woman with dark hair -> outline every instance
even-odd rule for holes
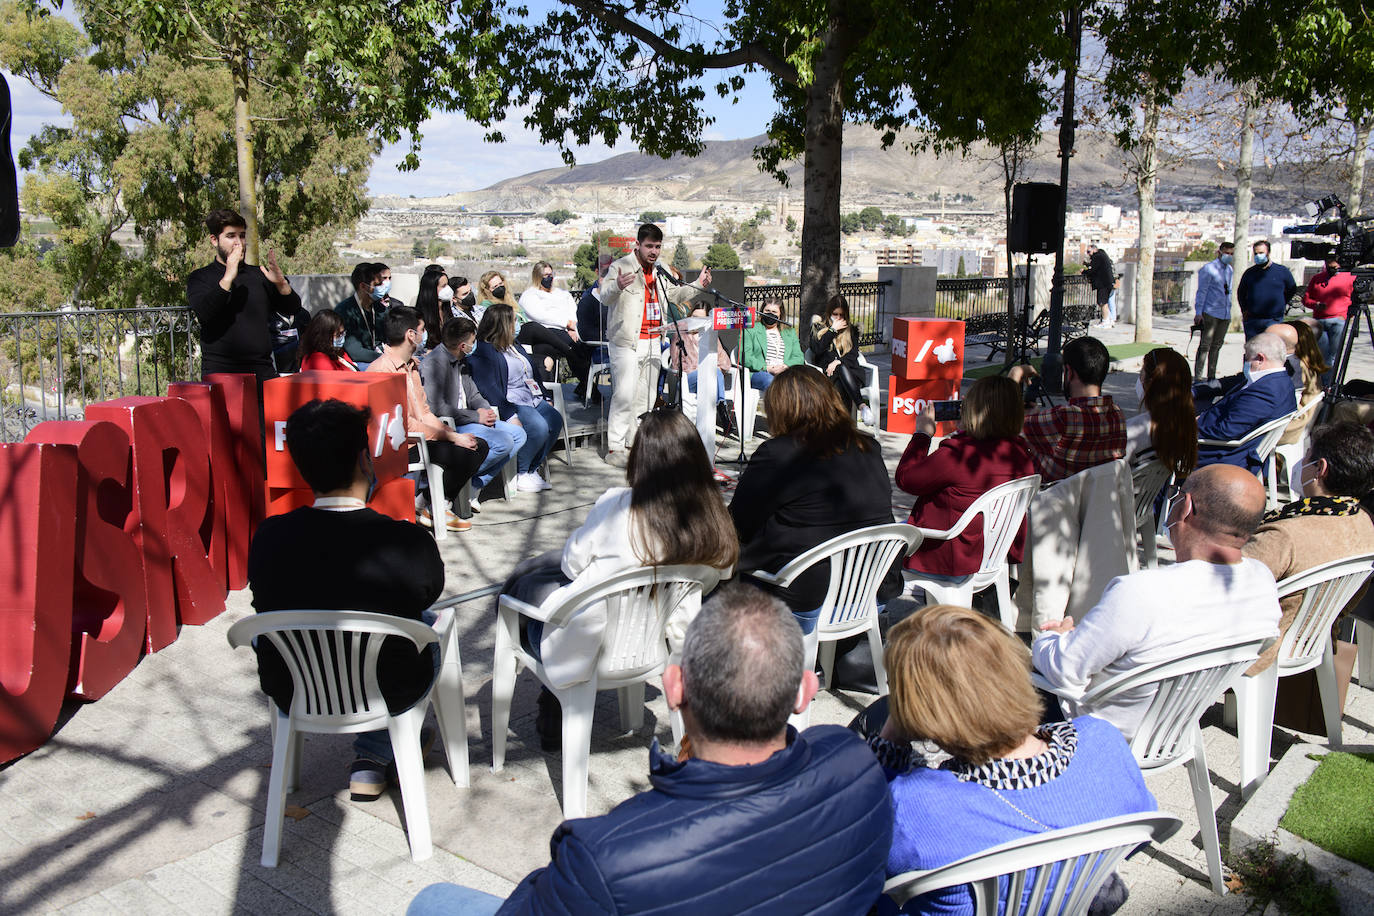
[[[761,570],[773,573],[804,551],[838,535],[864,527],[892,523],[891,484],[878,441],[857,429],[834,387],[812,366],[790,366],[776,377],[763,396],[772,437],[757,448],[739,479],[730,511],[741,544],[740,573]],[[829,579],[829,563],[822,563],[802,574],[790,587],[776,591],[798,617],[806,633],[813,629]],[[900,562],[889,571],[878,593],[881,600],[896,596],[901,590]]]
[[[887,866],[889,876],[935,868],[1003,843],[1111,817],[1158,810],[1127,743],[1115,725],[1087,715],[1068,722],[1042,724],[1042,703],[1030,680],[1030,657],[1021,641],[995,621],[968,608],[934,604],[894,625],[889,634],[884,658],[891,692],[855,720],[888,776],[895,828]],[[973,914],[974,900],[968,884],[914,898],[900,912],[919,914]],[[1091,913],[1113,913],[1125,900],[1125,885],[1113,876],[1097,895]],[[934,766],[912,747],[913,740],[932,743],[950,757]],[[895,906],[883,897],[879,912],[896,912]],[[1012,901],[1007,911],[1020,910],[1020,901]]]
[[[1192,374],[1186,358],[1171,348],[1161,347],[1145,353],[1136,387],[1141,406],[1141,412],[1127,421],[1127,444],[1125,458],[1130,462],[1137,455],[1153,450],[1156,456],[1175,476],[1180,484],[1197,466],[1198,437],[1196,415],[1192,391]]]
[[[813,335],[810,348],[812,356],[811,362],[830,378],[843,400],[846,409],[852,411],[857,405],[864,425],[873,425],[871,412],[862,394],[863,384],[863,371],[858,362],[859,350],[857,332],[850,323],[850,314],[847,301],[842,294],[831,297],[827,310],[827,319],[813,315]]]
[[[916,421],[915,432],[902,456],[895,474],[896,486],[917,497],[907,523],[937,530],[950,528],[977,499],[995,486],[1038,473],[1035,462],[1020,434],[1025,413],[1020,385],[1005,376],[990,376],[975,381],[963,398],[958,431],[932,452],[929,447],[936,430],[933,407],[928,405]],[[906,561],[906,568],[940,576],[965,576],[979,571],[984,549],[981,519],[954,540],[926,540]],[[1024,521],[1008,553],[1008,562],[1021,562],[1026,528]]]
[[[626,474],[628,486],[609,488],[596,502],[583,525],[571,534],[563,548],[523,562],[507,581],[503,591],[533,605],[555,600],[568,587],[598,580],[642,566],[705,565],[727,574],[738,558],[739,546],[703,445],[694,425],[679,411],[656,410],[645,416],[629,453]],[[560,687],[584,681],[592,674],[605,625],[604,604],[588,607],[563,626],[546,632],[541,621],[521,619],[521,641],[527,651],[540,658],[551,681]],[[561,727],[560,710],[551,692],[541,691],[537,726],[546,751],[558,749]],[[666,634],[673,651],[678,650],[690,619],[677,613],[666,624]]]
[[[335,310],[326,307],[314,315],[302,333],[300,343],[301,371],[337,370],[342,371],[359,371],[359,367],[344,350],[346,336],[343,321]]]
[[[425,350],[430,350],[440,345],[442,338],[442,328],[447,319],[452,317],[448,307],[454,293],[448,287],[447,278],[441,268],[437,271],[427,269],[421,277],[415,305],[424,321],[426,334]]]
[[[517,343],[513,308],[501,302],[487,308],[477,329],[477,345],[466,359],[472,370],[473,379],[482,395],[497,411],[500,419],[520,424],[525,429],[527,440],[517,453],[517,489],[523,491],[551,490],[551,486],[538,472],[562,429],[562,416],[543,396],[543,374],[524,348]]]

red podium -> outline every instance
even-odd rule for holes
[[[932,401],[958,399],[964,364],[964,322],[956,320],[899,317],[894,320],[892,338],[892,356],[887,425],[888,432],[914,433],[916,416]],[[936,427],[939,435],[950,435],[958,426],[953,422],[942,422]]]
[[[406,387],[403,374],[314,371],[269,380],[263,385],[264,411],[266,421],[267,515],[281,514],[311,503],[314,496],[291,459],[285,443],[285,422],[295,410],[314,399],[335,399],[372,410],[368,428],[369,451],[378,483],[369,506],[377,511],[400,520],[415,522],[414,482],[404,477],[408,466],[405,424]]]

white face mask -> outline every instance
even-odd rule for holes
[[[1251,364],[1248,360],[1243,366],[1243,374],[1247,383],[1253,381],[1253,372],[1251,366]]]
[[[1313,461],[1305,461],[1298,466],[1297,470],[1300,487],[1305,491],[1311,485],[1317,482],[1318,478],[1316,477],[1309,479],[1305,476],[1305,471],[1309,468],[1316,468],[1320,459]]]
[[[346,337],[344,334],[340,333],[333,338],[333,347],[336,349],[342,349],[345,343]]]
[[[1138,400],[1143,403],[1145,396],[1145,389],[1142,381],[1138,376],[1135,383],[1135,392]]]
[[[438,299],[443,302],[450,302],[453,298],[454,293],[452,288],[446,286],[438,289],[437,294]]]

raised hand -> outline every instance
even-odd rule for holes
[[[284,295],[290,292],[290,286],[277,262],[274,249],[269,249],[267,261],[261,268],[265,277]]]
[[[636,275],[632,272],[627,272],[621,268],[616,278],[616,282],[620,290],[626,290],[634,281]]]
[[[698,279],[700,285],[704,288],[710,287],[712,280],[712,275],[710,267],[703,267]]]

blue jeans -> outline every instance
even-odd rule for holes
[[[557,410],[548,401],[540,400],[536,406],[516,405],[516,414],[524,428],[527,438],[525,444],[517,450],[517,467],[521,474],[536,470],[543,465],[552,446],[562,429],[563,421]]]
[[[1334,366],[1336,354],[1346,322],[1346,318],[1317,319],[1319,327],[1317,334],[1317,342],[1324,362],[1329,366]],[[1331,372],[1323,373],[1322,380],[1323,385],[1329,384]]]
[[[771,385],[774,375],[766,370],[752,372],[750,378],[750,384],[752,388],[761,391],[765,391]]]
[[[723,371],[718,368],[716,370],[717,383],[716,399],[718,403],[726,399],[725,388],[725,379]],[[698,372],[694,370],[687,375],[688,390],[694,393],[697,391],[697,378]]]
[[[425,888],[413,899],[406,912],[407,916],[493,916],[505,901],[488,893],[454,884],[436,883]]]
[[[1112,323],[1116,322],[1118,316],[1117,305],[1117,292],[1114,288],[1108,299],[1109,318]]]
[[[472,479],[474,493],[478,493],[490,483],[512,454],[517,452],[526,444],[527,434],[523,427],[505,421],[497,420],[494,426],[490,427],[480,423],[466,424],[456,430],[461,433],[469,433],[487,442],[489,449],[488,456]]]

